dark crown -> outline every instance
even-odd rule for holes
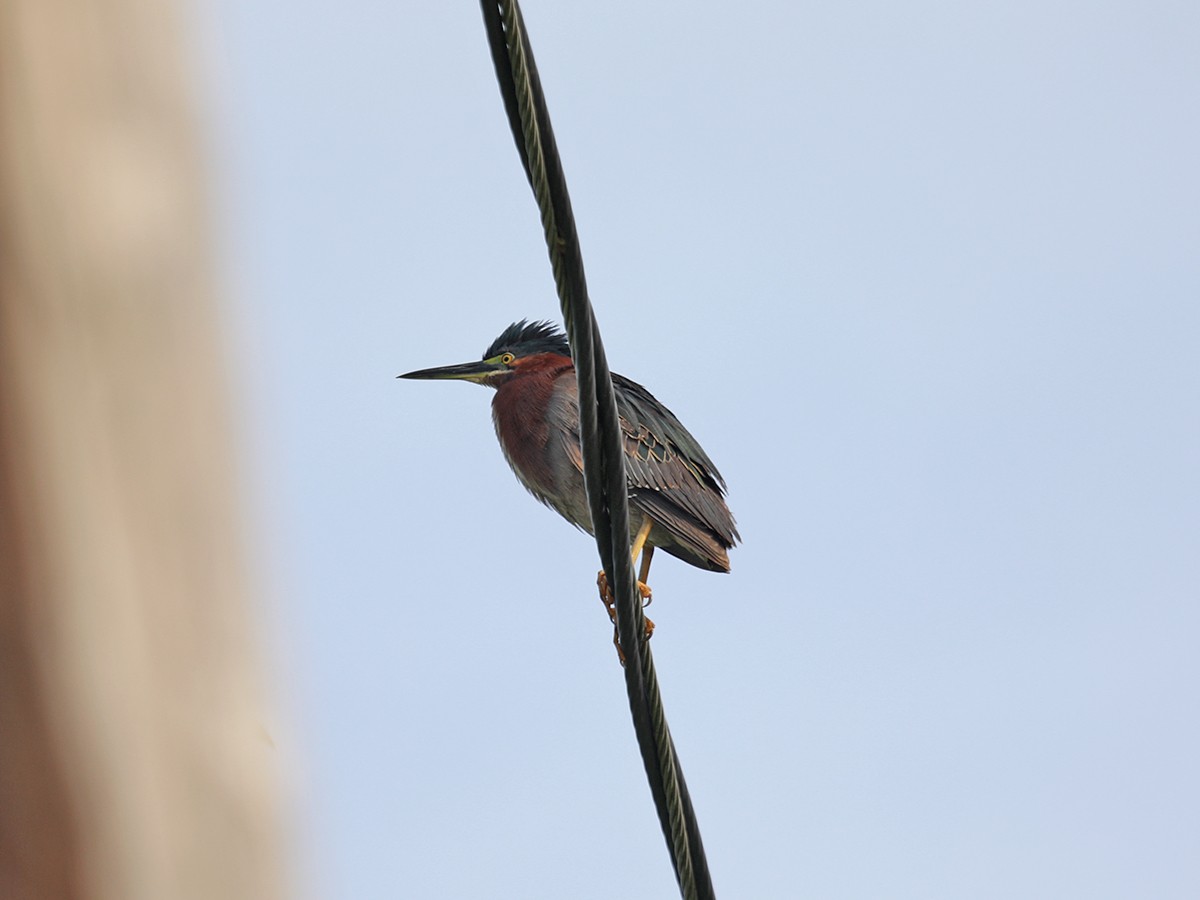
[[[565,335],[554,324],[544,321],[529,322],[524,319],[508,326],[492,343],[484,354],[483,359],[490,359],[505,352],[510,352],[519,358],[526,357],[542,353],[552,353],[567,357],[571,356],[569,344]]]

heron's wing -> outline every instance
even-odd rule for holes
[[[614,373],[613,378],[624,441],[626,472],[631,506],[650,516],[664,534],[652,537],[657,545],[699,567],[720,571],[728,571],[727,549],[740,540],[733,518],[724,500],[725,481],[705,452],[677,418],[642,386]],[[573,466],[582,473],[583,464],[578,435],[578,405],[573,383],[564,394],[563,447]]]
[[[727,547],[737,542],[739,538],[733,518],[724,500],[725,482],[716,467],[695,439],[675,416],[642,386],[619,375],[613,375],[624,438],[627,476],[632,495],[662,524],[683,538],[698,524],[707,529]]]

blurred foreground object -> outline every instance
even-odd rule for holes
[[[199,145],[175,6],[158,0],[8,0],[0,6],[0,896],[8,900],[74,898],[153,900],[281,897],[274,758],[261,724],[261,690],[237,518],[227,404],[208,251]]]

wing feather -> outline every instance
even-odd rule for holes
[[[666,551],[702,567],[720,571],[728,571],[728,549],[740,540],[732,514],[724,501],[725,482],[714,463],[678,419],[639,384],[614,373],[618,411],[623,432],[627,480],[631,505],[652,517],[656,528],[651,538]],[[572,465],[582,473],[582,457],[577,440],[571,440],[567,448]],[[576,392],[569,392],[572,432],[578,432],[578,408]]]

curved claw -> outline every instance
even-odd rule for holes
[[[604,571],[600,570],[597,579],[597,584],[601,600],[614,626],[613,642],[618,654],[621,665],[625,666],[626,658],[620,644],[619,635],[616,628],[617,617],[615,599]],[[652,599],[652,593],[650,587],[638,580],[637,587],[645,605],[649,605]],[[650,618],[644,616],[645,640],[649,640],[652,636],[656,626]]]

